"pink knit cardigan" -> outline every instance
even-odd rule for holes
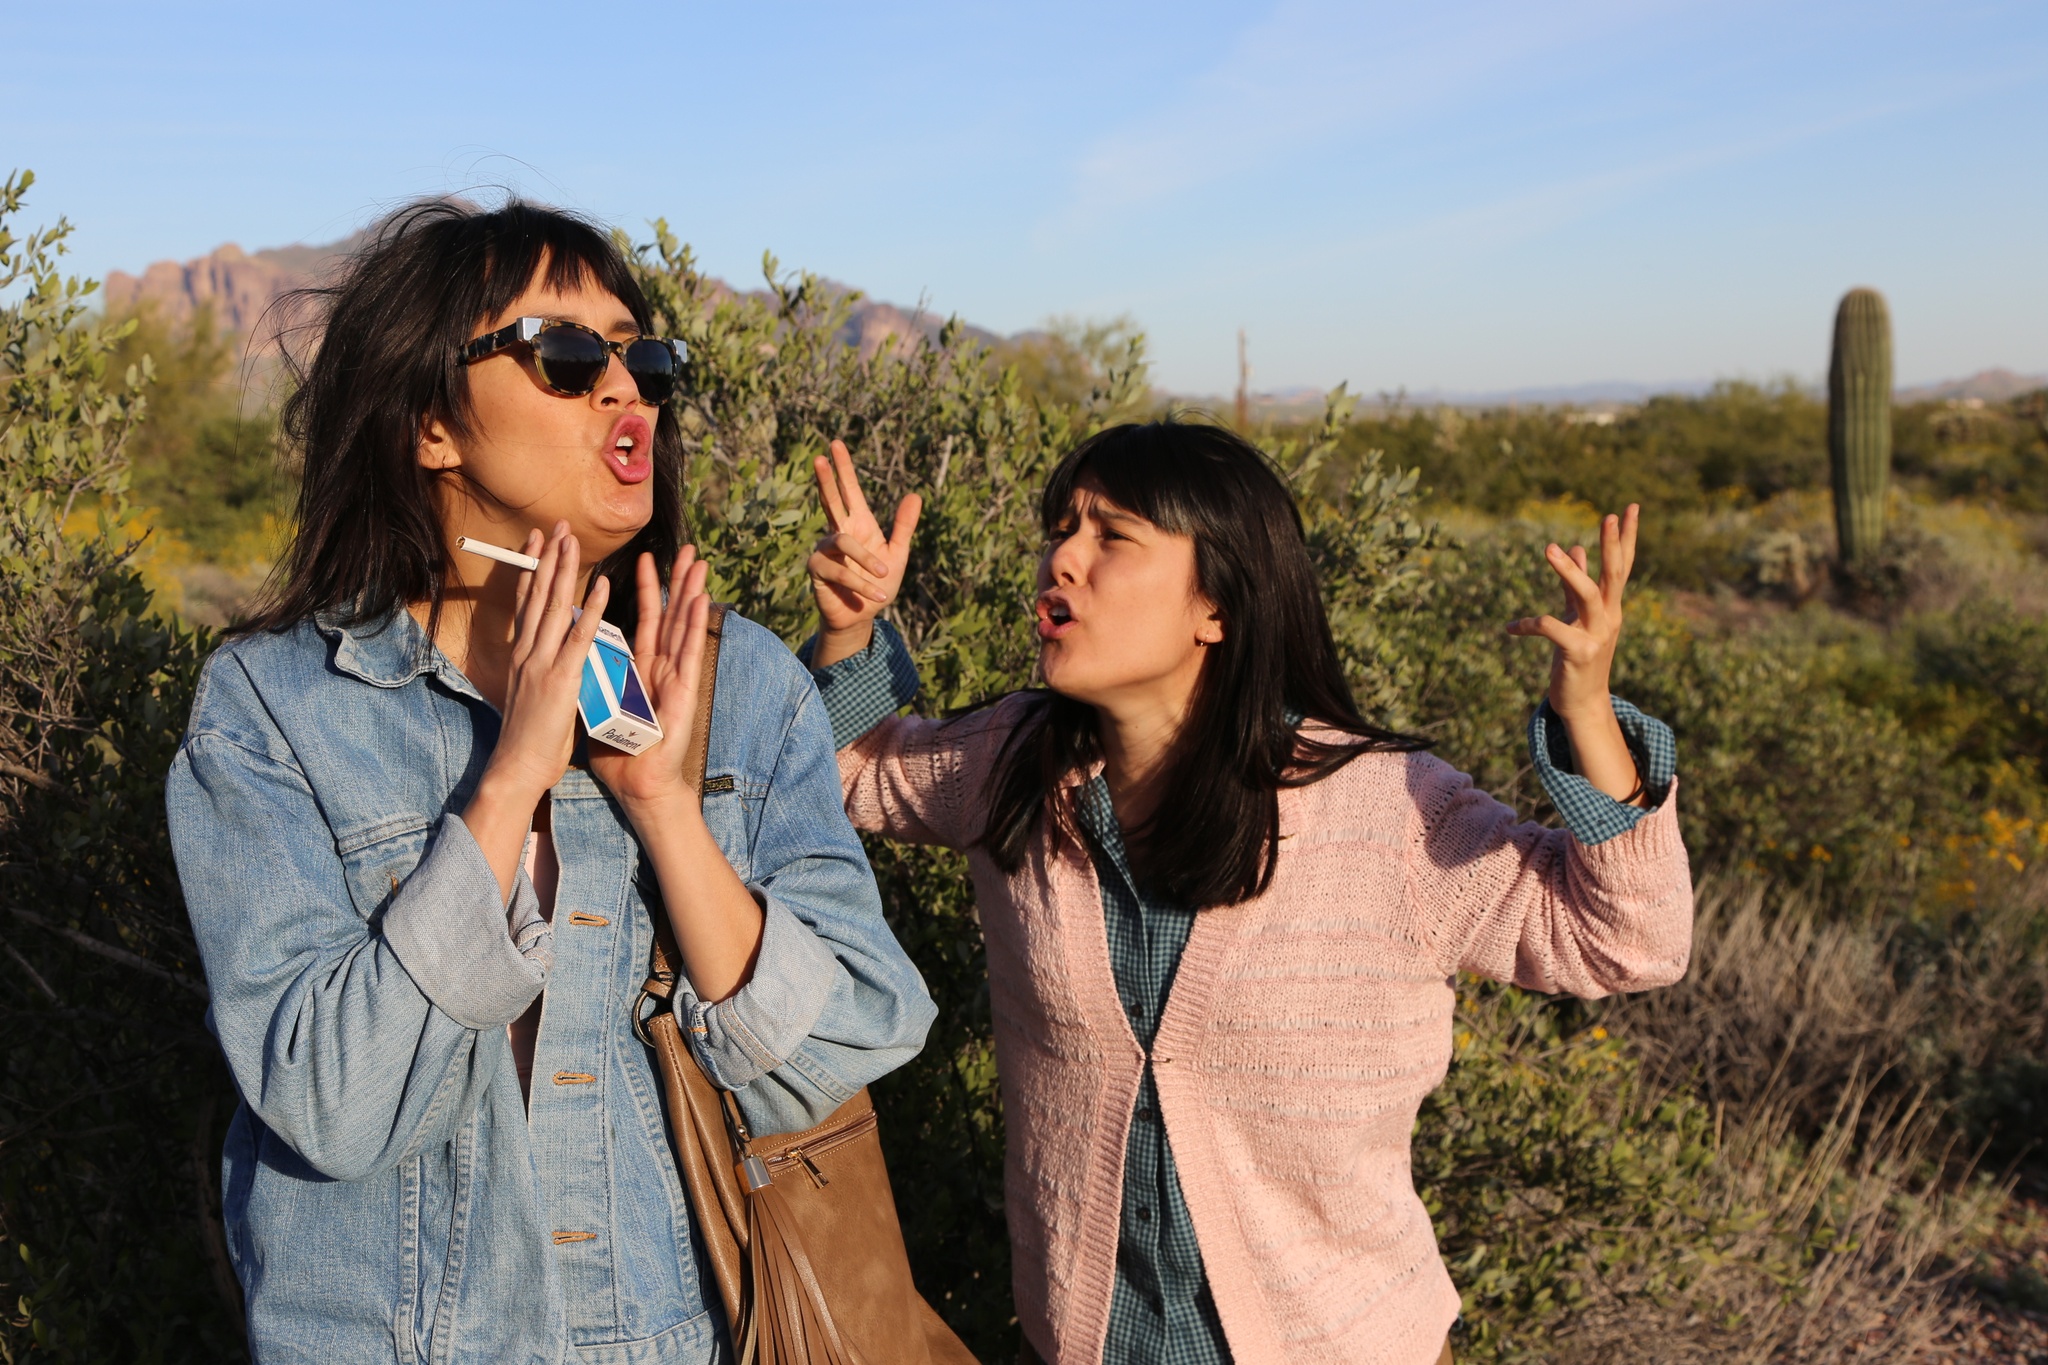
[[[1525,822],[1429,754],[1366,754],[1317,784],[1280,793],[1281,851],[1271,889],[1252,901],[1198,914],[1154,1043],[1161,1108],[1221,1321],[1236,1365],[1433,1365],[1460,1306],[1410,1174],[1410,1136],[1421,1100],[1443,1079],[1452,1053],[1453,979],[1458,971],[1584,997],[1670,984],[1684,974],[1690,946],[1692,887],[1672,796],[1628,833],[1588,848],[1567,833]],[[1129,1028],[1112,976],[1099,886],[1086,848],[1048,823],[1013,876],[977,849],[969,857],[988,954],[995,1041],[1008,1133],[1006,1193],[1017,1308],[1025,1334],[1051,1365],[1100,1365],[1111,1306],[1125,1144],[1145,1057]],[[1014,700],[950,723],[896,717],[839,754],[849,814],[857,827],[902,840],[967,848],[981,833],[993,760],[1020,713]]]

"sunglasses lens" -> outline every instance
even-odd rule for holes
[[[679,375],[679,367],[675,352],[667,342],[642,337],[632,342],[625,348],[624,361],[627,371],[635,381],[642,399],[650,405],[658,405],[668,400],[674,393]]]
[[[609,355],[600,338],[580,328],[557,326],[541,331],[532,346],[539,377],[552,389],[567,396],[580,396],[592,392],[601,380],[608,365]]]

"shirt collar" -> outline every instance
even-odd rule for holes
[[[337,610],[317,614],[314,621],[321,634],[333,642],[333,663],[337,671],[379,688],[393,689],[403,687],[424,673],[432,673],[457,693],[483,700],[473,685],[427,636],[408,610],[400,607],[381,617],[346,624],[345,613]]]
[[[1095,772],[1085,775],[1074,793],[1075,818],[1084,831],[1100,843],[1121,845],[1120,828],[1115,816],[1113,802],[1104,776],[1098,767]]]
[[[1142,899],[1128,861],[1128,856],[1107,783],[1098,765],[1075,793],[1074,810],[1076,821],[1083,832],[1109,862],[1132,896]]]

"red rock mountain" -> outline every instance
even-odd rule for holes
[[[110,272],[102,286],[107,308],[115,313],[146,305],[171,323],[186,323],[203,307],[211,306],[216,323],[247,338],[254,336],[267,351],[275,340],[257,333],[271,304],[290,291],[319,281],[363,241],[360,235],[322,246],[297,245],[248,253],[235,244],[224,245],[207,255],[187,262],[158,261],[137,276],[120,271]],[[904,338],[915,335],[935,341],[944,319],[921,311],[908,311],[887,303],[864,299],[856,305],[841,332],[841,340],[871,357],[889,337]],[[985,343],[998,340],[997,334],[968,326],[966,334]]]
[[[246,337],[253,335],[269,307],[286,292],[315,282],[359,242],[356,237],[322,247],[293,246],[248,253],[235,244],[223,245],[208,255],[183,263],[162,260],[149,266],[139,277],[120,271],[110,272],[102,287],[108,310],[121,311],[147,305],[169,323],[187,323],[200,308],[210,306],[217,324]]]

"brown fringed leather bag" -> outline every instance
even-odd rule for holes
[[[711,1263],[740,1365],[977,1365],[967,1348],[918,1294],[912,1280],[869,1094],[865,1087],[819,1125],[800,1133],[753,1138],[732,1095],[713,1086],[692,1055],[669,1003],[680,957],[659,895],[649,895],[654,937],[651,973],[633,1007],[635,1030],[654,1052],[682,1182]],[[703,784],[724,608],[714,606],[686,768],[690,780]],[[658,1002],[650,1017],[642,1017],[648,1000]]]

